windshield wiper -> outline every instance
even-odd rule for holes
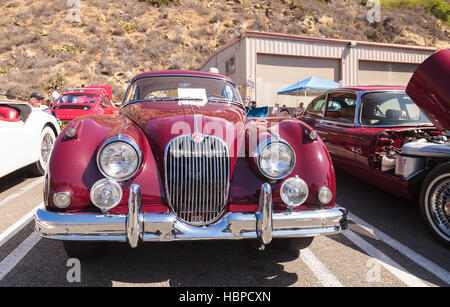
[[[208,101],[214,102],[225,103],[230,103],[241,106],[241,107],[245,109],[243,105],[240,103],[236,101],[230,99],[217,97],[210,97],[212,96],[208,97]]]

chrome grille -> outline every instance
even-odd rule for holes
[[[190,224],[203,225],[214,222],[220,215],[224,209],[228,195],[230,176],[230,166],[228,149],[225,143],[219,138],[212,136],[205,136],[202,142],[197,143],[193,141],[190,135],[182,135],[171,140],[166,149],[165,158],[165,170],[167,198],[170,205],[179,218]]]

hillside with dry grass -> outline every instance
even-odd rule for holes
[[[223,0],[207,1],[185,0],[81,0],[80,22],[69,22],[67,17],[78,0],[1,0],[0,5],[1,14],[0,23],[0,93],[25,99],[34,90],[47,95],[53,85],[72,87],[93,84],[112,84],[115,99],[120,99],[130,78],[139,72],[161,69],[198,69],[209,54],[222,45],[247,30],[274,32],[298,35],[407,44],[448,48],[450,32],[448,25],[447,2],[444,2],[443,18],[420,4],[412,7],[390,5],[382,7],[381,22],[370,24],[366,21],[367,0],[309,0],[299,1]]]

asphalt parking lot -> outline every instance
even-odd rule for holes
[[[415,205],[394,196],[337,170],[338,204],[350,211],[351,222],[347,231],[342,234],[328,237],[317,237],[309,248],[297,253],[287,253],[272,248],[262,253],[252,249],[250,241],[167,243],[149,243],[133,250],[125,244],[110,244],[105,246],[103,258],[81,263],[80,281],[69,282],[67,278],[71,266],[60,242],[39,239],[33,231],[34,223],[31,219],[33,212],[43,203],[43,177],[28,178],[24,172],[19,171],[0,179],[0,286],[195,286],[243,286],[247,287],[270,286],[278,287],[293,286],[317,287],[326,286],[370,286],[374,287],[389,286],[403,287],[410,286],[433,287],[450,285],[450,263],[449,250],[435,241],[428,232]]]

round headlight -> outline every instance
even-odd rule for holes
[[[99,152],[97,159],[98,167],[104,176],[119,181],[126,180],[135,175],[141,164],[141,153],[138,146],[130,139],[121,137],[123,138],[114,139],[107,141],[102,147]]]
[[[280,195],[282,199],[285,204],[291,207],[298,206],[304,203],[308,196],[309,192],[308,187],[304,180],[303,180],[297,176],[287,179],[282,185],[280,191]]]
[[[106,211],[113,208],[118,205],[122,198],[122,191],[121,187],[117,182],[107,179],[103,179],[96,182],[92,187],[90,193],[90,197],[93,204],[97,207],[103,211]]]
[[[273,140],[263,144],[260,150],[258,150],[257,163],[260,170],[265,176],[271,179],[280,179],[285,177],[291,172],[294,167],[295,163],[295,154],[291,146],[287,143],[283,141],[279,140]]]
[[[318,195],[318,199],[320,202],[320,203],[324,204],[324,205],[329,203],[332,199],[333,198],[333,194],[331,190],[326,187],[323,187],[319,190]]]

